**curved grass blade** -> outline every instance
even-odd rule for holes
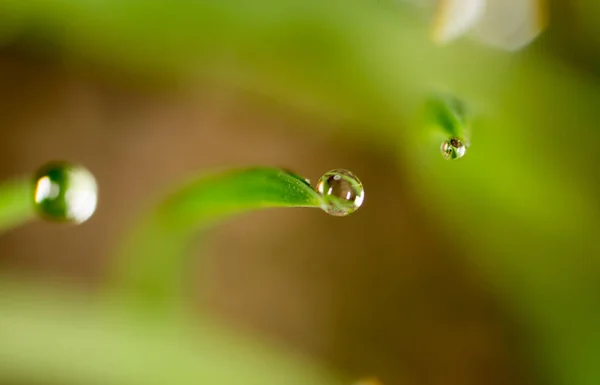
[[[117,286],[122,287],[137,299],[150,304],[179,301],[188,261],[189,247],[196,232],[220,220],[235,214],[263,208],[280,207],[321,207],[322,199],[303,178],[285,171],[273,168],[250,168],[205,175],[186,184],[178,190],[168,196],[135,228],[131,237],[127,239],[117,261]]]
[[[31,182],[27,179],[23,178],[6,182],[0,185],[0,233],[4,232],[25,223],[34,217],[35,213],[31,198],[32,190]]]

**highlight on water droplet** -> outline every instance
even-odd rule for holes
[[[460,159],[465,155],[466,151],[466,147],[460,139],[454,137],[448,140],[444,141],[441,145],[441,152],[445,159],[449,160]]]
[[[350,214],[357,210],[362,204],[364,200],[364,189],[362,184],[358,178],[350,171],[343,169],[334,169],[324,174],[319,180],[316,186],[316,190],[323,199],[323,204],[322,209],[327,213],[334,216],[345,216]]]
[[[96,209],[98,197],[98,190],[96,180],[92,174],[85,168],[79,165],[66,162],[50,162],[41,167],[36,173],[34,179],[34,193],[33,200],[36,211],[44,219],[62,222],[71,222],[79,224],[84,222],[92,216]]]

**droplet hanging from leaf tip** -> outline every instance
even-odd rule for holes
[[[316,188],[317,193],[323,198],[323,202],[322,209],[327,213],[334,216],[345,216],[350,214],[357,210],[362,204],[364,200],[364,189],[362,184],[358,178],[350,171],[343,169],[335,169],[324,174],[317,183]]]
[[[52,221],[82,223],[89,219],[96,210],[98,195],[98,190],[96,180],[92,174],[82,166],[66,162],[52,162],[44,165],[37,171],[34,178],[33,201],[36,210],[42,218]]]
[[[460,139],[456,138],[450,138],[442,143],[440,148],[441,152],[445,159],[450,160],[459,159],[463,157],[466,152],[466,147]]]

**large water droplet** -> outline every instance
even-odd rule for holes
[[[34,205],[40,216],[46,219],[56,221],[68,221],[76,223],[81,223],[89,219],[95,211],[97,205],[98,193],[97,184],[95,178],[88,170],[81,166],[64,162],[52,162],[43,166],[36,172],[34,182]]]
[[[443,156],[448,160],[458,159],[463,157],[466,152],[466,146],[457,138],[451,138],[451,139],[444,141],[441,146],[441,151]]]
[[[322,208],[326,212],[331,215],[338,216],[345,216],[350,214],[357,210],[362,205],[364,198],[364,189],[359,179],[350,171],[343,169],[335,169],[324,174],[319,180],[316,186],[316,190],[322,197],[324,202]]]

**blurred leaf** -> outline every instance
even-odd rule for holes
[[[469,120],[467,114],[466,108],[462,102],[452,95],[437,94],[428,98],[425,102],[425,125],[435,132],[437,139],[447,139],[451,137],[455,137],[460,139],[464,142],[468,141]]]
[[[20,277],[18,284],[2,276],[0,289],[0,383],[20,383],[124,385],[206,384],[233,385],[333,385],[341,383],[331,373],[317,367],[307,359],[263,344],[256,340],[231,334],[206,318],[199,322],[174,316],[139,313],[139,308],[115,301],[99,302],[73,295],[73,288],[56,286],[48,283],[33,285]]]

